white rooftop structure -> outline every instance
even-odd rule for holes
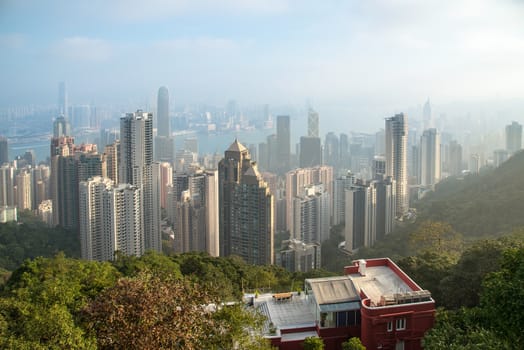
[[[276,328],[281,329],[298,328],[314,326],[315,324],[315,316],[312,311],[310,305],[310,300],[303,294],[291,293],[292,297],[288,300],[279,301],[274,299],[273,294],[263,294],[254,300],[254,304],[261,312],[267,316],[269,320]]]

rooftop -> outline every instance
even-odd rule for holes
[[[280,329],[308,327],[315,325],[315,317],[313,314],[309,305],[310,301],[303,293],[299,295],[296,293],[292,293],[292,298],[288,300],[284,300],[278,301],[273,298],[273,294],[263,294],[254,300],[254,304],[262,313],[266,315],[271,323],[276,327]]]
[[[233,143],[230,146],[227,151],[238,152],[242,152],[248,149],[240,143],[236,138]]]
[[[310,286],[315,296],[316,300],[319,305],[330,304],[345,303],[355,301],[360,301],[360,297],[349,276],[339,276],[337,277],[320,278],[310,279],[306,279],[306,283]]]

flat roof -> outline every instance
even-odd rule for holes
[[[397,293],[404,293],[413,291],[389,266],[377,266],[373,267],[367,266],[365,270],[365,277],[358,273],[347,275],[353,282],[356,287],[361,291],[377,306],[380,302],[381,296],[390,295]]]
[[[313,301],[303,293],[299,295],[296,293],[292,293],[292,299],[279,301],[274,299],[272,294],[263,294],[254,300],[254,306],[261,309],[262,313],[266,314],[275,327],[280,329],[293,328],[307,327],[315,325],[315,316],[312,311],[310,304]]]
[[[349,276],[339,276],[335,277],[320,278],[310,279],[306,279],[306,283],[310,285],[316,300],[319,305],[330,304],[345,303],[355,301],[360,301],[360,296]]]

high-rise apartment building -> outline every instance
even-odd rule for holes
[[[331,197],[325,190],[322,184],[310,185],[303,187],[301,193],[293,198],[292,214],[293,218],[293,231],[290,232],[292,237],[305,243],[321,243],[329,238],[330,219],[331,207]]]
[[[9,206],[11,207],[15,205],[15,176],[15,167],[9,164],[4,164],[0,166],[0,207]]]
[[[17,205],[18,211],[26,210],[32,210],[32,187],[31,174],[29,169],[25,168],[20,170],[16,177],[16,183]]]
[[[8,141],[6,137],[0,136],[0,166],[2,166],[4,164],[9,162],[9,158]]]
[[[319,137],[319,116],[318,112],[317,112],[311,108],[308,111],[308,136],[311,137]]]
[[[112,180],[114,184],[119,184],[119,178],[118,174],[120,153],[120,141],[118,140],[111,144],[107,144],[104,149],[104,154],[106,165],[106,176]]]
[[[290,146],[290,117],[286,115],[277,116],[277,169],[279,174],[284,174],[290,167],[291,157]]]
[[[50,148],[51,171],[50,182],[50,196],[52,201],[53,213],[53,225],[60,225],[58,206],[59,208],[59,186],[61,183],[59,180],[59,161],[61,157],[72,155],[74,151],[74,137],[62,136],[60,137],[55,137],[51,139]]]
[[[273,196],[270,192],[268,185],[263,181],[255,163],[251,162],[250,155],[246,147],[235,140],[225,152],[224,157],[219,164],[219,170],[220,246],[220,256],[238,255],[250,264],[264,265],[272,264],[274,260],[273,251],[274,227]]]
[[[80,183],[79,203],[80,207],[80,228],[81,254],[83,259],[101,261],[114,260],[116,251],[125,255],[141,256],[144,252],[144,246],[143,227],[140,188],[129,184],[121,184],[115,187],[110,179],[101,177],[94,177],[89,180]]]
[[[333,198],[333,168],[328,166],[319,166],[311,168],[298,168],[286,173],[285,193],[286,203],[286,228],[291,233],[295,232],[293,216],[294,216],[294,199],[302,194],[305,187],[312,185],[317,185],[322,184],[330,199]],[[299,237],[291,237],[294,238],[299,239]]]
[[[199,169],[194,172],[181,173],[174,173],[173,180],[168,197],[168,214],[171,220],[175,225],[174,230],[175,238],[174,247],[176,252],[204,251],[208,253],[212,256],[219,256],[219,221],[218,198],[218,171],[206,171]]]
[[[396,210],[395,193],[396,188],[393,180],[389,177],[377,175],[374,180],[370,181],[370,186],[375,190],[375,210],[374,225],[375,231],[372,235],[373,240],[370,244],[374,244],[375,240],[380,240],[393,231],[395,223],[395,214]]]
[[[422,135],[420,141],[420,146],[419,150],[420,154],[420,185],[425,186],[432,186],[439,182],[441,177],[441,148],[440,135],[435,128],[430,128],[432,129],[425,130]]]
[[[345,195],[346,190],[351,188],[355,184],[356,180],[355,175],[349,172],[347,174],[336,178],[334,181],[333,208],[333,225],[337,225],[341,224],[345,222]]]
[[[507,125],[505,129],[506,139],[506,149],[511,155],[522,148],[522,125],[515,121],[514,121],[509,125]]]
[[[368,186],[361,186],[355,185],[346,191],[346,204],[345,227],[345,246],[346,250],[351,251],[364,246],[369,246],[373,229],[372,224],[373,208],[373,188]]]
[[[160,200],[161,208],[167,208],[168,198],[168,194],[169,190],[172,186],[173,172],[173,168],[170,163],[164,162],[160,164]]]
[[[141,202],[144,232],[144,244],[145,250],[153,250],[161,252],[160,211],[160,199],[155,190],[154,181],[159,181],[153,177],[153,114],[138,110],[134,113],[127,113],[120,121],[120,134],[121,138],[120,143],[119,183],[124,184],[130,184],[139,188],[141,195]]]
[[[79,183],[88,179],[94,176],[104,176],[106,168],[103,156],[97,153],[96,145],[92,144],[83,144],[79,146],[73,145],[67,152],[72,151],[71,154],[55,155],[55,170],[52,174],[53,180],[56,186],[56,196],[53,202],[53,212],[57,212],[57,224],[69,229],[78,230],[79,226]]]
[[[408,180],[407,165],[407,148],[408,126],[407,117],[402,113],[386,119],[385,124],[385,139],[386,161],[386,176],[390,176],[395,182],[396,186],[396,216],[400,218],[408,213],[409,205]]]

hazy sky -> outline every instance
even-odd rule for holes
[[[423,103],[428,96],[439,103],[500,98],[522,98],[524,91],[524,0],[349,0],[345,1],[213,0],[139,0],[40,1],[0,0],[0,74],[3,83],[0,88],[0,106],[33,103],[56,103],[58,81],[67,81],[71,103],[78,103],[144,100],[153,97],[160,85],[167,85],[177,101],[223,104],[232,97],[241,103],[300,104],[309,99],[315,104],[343,110],[346,106],[383,112]]]

